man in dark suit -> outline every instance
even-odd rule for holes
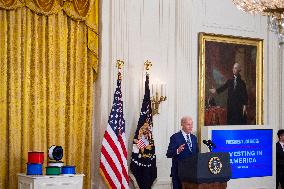
[[[170,137],[170,142],[168,147],[167,154],[166,153],[167,158],[172,158],[171,177],[172,177],[173,189],[180,189],[182,188],[181,183],[178,177],[178,161],[182,159],[184,159],[193,155],[199,152],[197,140],[197,138],[195,135],[191,134],[193,127],[193,121],[191,117],[183,117],[181,120],[181,125],[182,129],[178,132],[174,134]]]
[[[279,140],[276,144],[276,189],[278,189],[279,183],[280,183],[282,188],[284,188],[284,130],[282,129],[280,129],[277,134]]]
[[[240,65],[236,62],[233,67],[233,78],[226,81],[226,83],[217,89],[213,88],[208,90],[213,94],[217,94],[221,93],[227,89],[228,89],[227,106],[227,124],[230,125],[246,125],[247,123],[246,117],[247,115],[246,106],[248,102],[248,99],[246,86],[245,82],[241,79],[240,71],[241,71]]]

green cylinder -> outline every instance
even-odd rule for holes
[[[46,169],[46,175],[60,175],[61,173],[61,168],[56,166],[47,166]]]

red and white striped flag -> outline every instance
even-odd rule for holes
[[[141,139],[137,141],[137,147],[140,149],[142,149],[146,147],[146,145],[142,139]]]
[[[140,149],[144,148],[149,145],[149,143],[147,139],[143,136],[142,135],[141,140],[140,138],[137,142],[137,147]]]
[[[125,121],[123,115],[123,105],[121,89],[121,81],[119,78],[117,81],[117,87],[114,95],[114,99],[111,112],[109,118],[107,128],[105,132],[102,144],[101,153],[100,168],[100,172],[107,184],[110,189],[129,189],[129,181],[127,161],[127,153],[125,131]]]

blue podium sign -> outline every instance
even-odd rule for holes
[[[258,129],[256,130],[212,130],[212,140],[216,147],[212,152],[229,152],[230,156],[230,162],[232,170],[232,179],[255,177],[272,176],[272,150],[273,134],[272,129]]]

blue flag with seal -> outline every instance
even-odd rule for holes
[[[149,79],[149,75],[147,72],[146,76],[145,87],[145,92],[143,101],[141,109],[140,116],[137,127],[134,137],[133,142],[133,147],[131,161],[130,165],[130,169],[135,178],[138,185],[140,189],[150,189],[157,176],[156,158],[154,141],[152,131],[153,126],[152,117],[152,113],[150,96]]]

